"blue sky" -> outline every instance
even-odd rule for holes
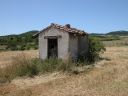
[[[57,23],[62,25],[69,24],[73,27],[84,30],[85,31],[91,33],[105,33],[110,31],[121,30],[128,30],[128,0],[0,0],[0,35],[16,34],[20,34],[20,33],[32,30],[40,30],[52,23]]]

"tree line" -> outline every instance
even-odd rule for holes
[[[37,30],[32,30],[34,31],[29,31],[22,34],[16,35],[10,35],[4,36],[0,36],[0,46],[5,46],[1,48],[4,48],[0,50],[25,50],[34,49],[38,49],[38,38],[34,38],[32,37],[33,35],[34,34],[38,32]]]

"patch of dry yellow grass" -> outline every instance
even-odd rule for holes
[[[38,57],[38,51],[36,50],[31,50],[27,51],[10,51],[0,52],[0,67],[4,67],[10,64],[12,64],[12,60],[17,56],[20,54],[24,54],[25,56],[32,57]]]
[[[127,46],[128,44],[128,36],[120,36],[120,40],[116,40],[108,41],[104,41],[102,42],[106,45],[105,46],[113,47],[114,46]]]
[[[56,79],[52,79],[53,77],[51,76],[51,80],[47,81],[49,82],[41,82],[29,87],[21,88],[16,85],[17,84],[13,82],[7,85],[4,85],[6,96],[49,96],[127,96],[128,92],[128,47],[107,47],[107,51],[103,54],[104,59],[97,63],[94,69],[88,72],[79,74],[77,75],[68,75],[64,76],[64,78],[59,78],[60,76],[57,75]],[[13,88],[14,86],[16,87],[12,89],[8,89],[12,86]],[[1,85],[0,89],[1,91],[3,87]],[[23,83],[25,79],[22,79],[22,81]],[[36,78],[35,77],[35,81],[34,84],[36,82]],[[61,74],[62,76],[63,77],[64,74]],[[43,81],[43,78],[41,76],[42,80]],[[39,76],[38,80],[40,78]]]

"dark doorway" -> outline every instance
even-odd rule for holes
[[[58,56],[58,44],[57,39],[53,38],[55,39],[52,39],[48,38],[48,58],[57,58]]]

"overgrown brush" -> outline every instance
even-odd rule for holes
[[[72,71],[72,68],[76,65],[70,60],[62,61],[61,59],[53,58],[42,60],[41,60],[38,58],[34,58],[28,57],[24,54],[21,54],[13,58],[13,60],[12,64],[9,64],[11,65],[4,67],[6,68],[0,68],[0,81],[1,83],[9,81],[7,82],[9,82],[13,79],[17,77],[26,76],[34,77],[32,76],[36,75],[41,74],[49,72],[60,71],[64,71],[62,72],[68,71],[66,72]]]
[[[89,38],[89,49],[87,57],[87,59],[89,62],[93,62],[97,61],[100,57],[100,53],[102,53],[106,50],[102,42],[101,42],[97,39],[93,38]]]
[[[9,65],[4,68],[0,68],[0,82],[4,82],[9,81],[9,82],[13,79],[18,76],[32,76],[38,74],[39,72],[35,64],[33,63],[32,62],[32,58],[31,57],[29,58],[24,55],[26,54],[21,54],[17,55],[17,56],[13,58],[12,64]]]
[[[88,62],[88,64],[94,63],[95,62],[100,59],[101,52],[102,54],[105,50],[106,52],[106,49],[103,44],[103,43],[98,40],[97,38],[89,37],[89,44],[88,42],[89,47],[88,50],[89,48],[88,52],[84,57],[86,62]]]

